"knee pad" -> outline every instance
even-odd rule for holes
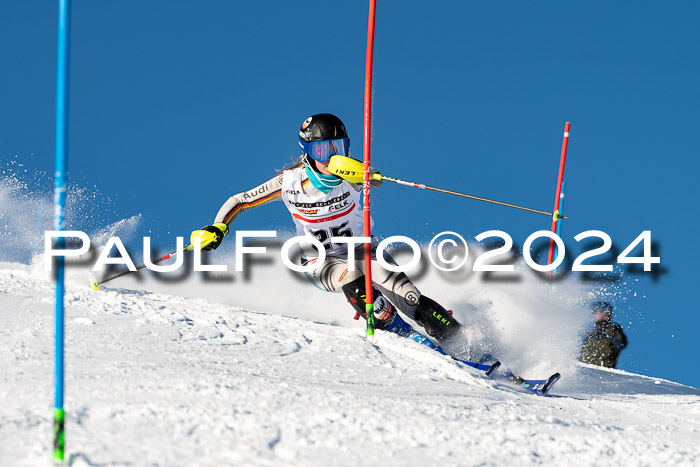
[[[342,287],[343,292],[350,303],[356,311],[355,319],[359,319],[359,315],[366,319],[366,305],[365,282],[365,276],[362,276],[347,284]],[[375,329],[383,329],[393,321],[396,312],[393,306],[378,290],[373,288],[373,299],[376,308],[374,312],[375,316]]]
[[[456,320],[452,318],[451,314],[436,302],[422,294],[421,296],[416,311],[415,321],[424,328],[429,335],[439,340],[442,340],[451,337],[457,333],[462,326]]]

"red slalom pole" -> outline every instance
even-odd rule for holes
[[[552,223],[551,232],[555,234],[557,233],[557,228],[559,217],[559,212],[562,186],[569,136],[570,122],[565,122],[565,126],[559,167],[558,177]],[[552,264],[555,245],[554,240],[550,240],[547,264]]]
[[[370,0],[369,7],[366,61],[364,105],[364,122],[363,159],[364,163],[363,192],[363,218],[364,222],[363,235],[367,238],[371,238],[370,196],[371,126],[372,76],[373,72],[373,57],[376,4],[376,0]],[[373,341],[375,332],[375,328],[373,308],[373,292],[371,268],[371,243],[365,243],[364,247],[365,259],[365,282],[367,330],[367,338]]]

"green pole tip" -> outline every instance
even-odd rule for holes
[[[374,336],[375,332],[375,324],[374,319],[373,304],[365,304],[366,311],[367,325],[367,336]]]
[[[57,463],[62,463],[64,459],[64,427],[65,411],[61,408],[54,408],[53,413],[53,460]]]

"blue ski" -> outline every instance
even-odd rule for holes
[[[546,395],[553,385],[559,380],[561,376],[559,373],[555,373],[547,379],[536,380],[530,380],[524,379],[515,375],[509,370],[505,370],[504,372],[499,372],[492,375],[493,378],[502,380],[519,388],[527,392],[534,393],[540,395]]]
[[[539,380],[527,380],[514,375],[509,369],[502,372],[495,371],[500,367],[501,363],[497,361],[492,364],[487,364],[471,362],[451,357],[455,360],[481,371],[487,376],[506,382],[528,392],[541,395],[545,395],[560,378],[560,373],[555,373],[547,379]],[[394,320],[384,331],[391,332],[424,345],[444,355],[448,355],[441,347],[435,344],[426,336],[415,330],[397,314]]]
[[[491,376],[496,369],[500,367],[501,363],[497,361],[491,364],[486,364],[471,362],[453,357],[448,354],[439,346],[435,344],[426,336],[416,331],[397,314],[396,315],[394,321],[387,327],[384,330],[412,340],[428,347],[443,355],[447,355],[459,362],[474,368],[485,373],[486,376]]]

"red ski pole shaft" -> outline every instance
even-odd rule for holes
[[[371,128],[372,75],[373,71],[373,58],[376,0],[370,0],[369,7],[365,80],[364,109],[364,130],[363,151],[364,155],[363,200],[363,236],[371,238],[370,195]],[[371,268],[371,243],[364,244],[365,262],[365,299],[366,303],[365,310],[367,321],[367,333],[368,339],[373,339],[375,328],[373,308],[373,290]]]
[[[556,234],[558,221],[560,217],[559,214],[560,198],[565,166],[569,135],[570,126],[570,122],[566,122],[565,126],[561,152],[558,176],[556,192],[555,197],[554,212],[551,229],[552,233]],[[553,256],[555,244],[554,240],[550,240],[547,264],[551,264],[553,260]]]

